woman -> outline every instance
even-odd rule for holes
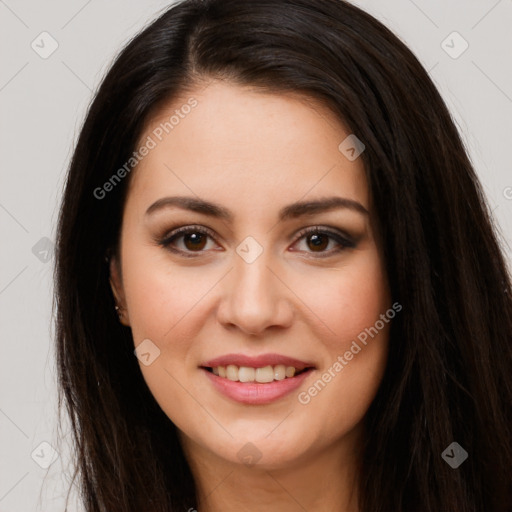
[[[59,221],[56,266],[57,341],[60,393],[70,417],[77,447],[76,470],[86,511],[255,510],[390,511],[511,511],[512,442],[512,322],[511,281],[479,183],[445,104],[419,61],[388,29],[360,9],[339,0],[188,0],[172,7],[128,44],[108,72],[88,112],[71,162]]]

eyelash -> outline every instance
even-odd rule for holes
[[[174,248],[171,244],[177,239],[186,234],[197,233],[208,236],[215,241],[215,235],[211,230],[203,226],[195,225],[179,227],[163,239],[157,241],[160,246],[174,253],[191,258],[199,256],[203,251],[189,251],[189,252]],[[323,252],[319,253],[310,252],[309,254],[319,254],[314,256],[316,258],[324,258],[340,252],[346,249],[353,248],[357,245],[353,241],[337,232],[331,230],[320,226],[314,226],[302,230],[298,233],[293,245],[306,236],[314,234],[326,235],[338,243],[339,247],[326,253]]]

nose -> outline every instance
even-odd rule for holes
[[[222,299],[217,312],[218,321],[228,329],[238,329],[246,334],[255,335],[261,335],[270,328],[285,328],[291,326],[293,319],[292,293],[279,276],[279,271],[271,269],[264,253],[250,264],[237,256],[234,263],[234,268],[223,281]]]

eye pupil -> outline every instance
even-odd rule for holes
[[[184,235],[184,243],[187,249],[191,250],[196,249],[200,249],[204,248],[206,237],[204,234],[198,233],[190,233]],[[190,241],[192,244],[192,246],[189,246]]]
[[[325,249],[325,248],[328,244],[328,239],[329,238],[324,235],[318,234],[313,234],[309,236],[309,239],[315,249]]]

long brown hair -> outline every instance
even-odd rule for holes
[[[396,36],[369,14],[341,0],[187,0],[171,7],[126,45],[108,71],[89,108],[69,168],[59,220],[55,277],[56,337],[60,409],[64,402],[70,419],[76,451],[74,480],[79,475],[81,496],[88,512],[182,511],[197,506],[193,477],[178,441],[175,426],[156,403],[141,374],[129,329],[118,323],[108,277],[107,250],[116,250],[129,175],[100,199],[96,191],[131,157],[146,121],[159,105],[200,84],[202,78],[216,77],[282,94],[299,92],[324,102],[365,145],[363,160],[378,223],[392,295],[404,308],[392,324],[388,364],[380,389],[366,416],[367,436],[360,481],[360,510],[370,512],[483,512],[512,511],[512,295],[511,280],[482,190],[445,103],[417,59]],[[468,459],[455,470],[440,455],[454,440],[468,452]]]

